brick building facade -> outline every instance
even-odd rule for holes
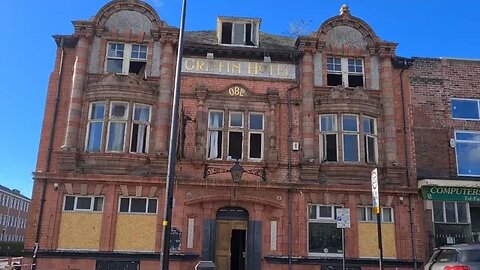
[[[473,60],[454,59],[414,58],[412,63],[410,79],[414,122],[413,128],[416,166],[419,187],[425,200],[424,225],[425,230],[424,237],[425,250],[429,251],[434,247],[446,244],[479,242],[480,230],[480,186],[478,182],[480,178],[480,124],[479,110],[480,90],[478,86],[478,79],[480,72],[480,62]]]
[[[27,223],[28,210],[30,205],[30,199],[20,193],[20,191],[15,189],[10,189],[4,186],[0,185],[0,242],[23,242],[25,237],[25,230]]]
[[[175,175],[171,267],[175,269],[192,269],[199,260],[213,260],[219,269],[311,269],[330,266],[341,267],[344,251],[350,267],[377,268],[377,241],[372,232],[377,231],[372,210],[370,177],[373,169],[378,168],[385,268],[414,268],[414,262],[422,261],[421,228],[412,224],[421,217],[418,210],[421,206],[414,180],[411,139],[408,135],[411,119],[407,109],[410,97],[408,65],[395,56],[396,43],[382,41],[366,23],[350,14],[348,7],[343,6],[340,15],[328,19],[311,35],[294,39],[260,32],[261,19],[252,18],[218,17],[216,31],[186,32],[181,85],[181,109],[177,163]],[[35,262],[38,269],[109,269],[158,269],[161,247],[162,215],[176,52],[179,30],[169,27],[149,5],[141,1],[117,0],[106,4],[90,21],[74,21],[75,34],[55,37],[58,47],[55,68],[51,75],[33,192],[33,201],[26,243],[30,263]],[[336,228],[336,208],[349,208],[352,226],[345,231],[346,247],[343,251],[341,230]],[[231,179],[234,166],[243,168],[242,179]]]

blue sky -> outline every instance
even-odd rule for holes
[[[399,43],[397,54],[406,57],[447,57],[480,59],[480,33],[480,22],[477,15],[480,5],[480,1],[418,0],[389,1],[371,0],[298,0],[294,1],[280,0],[188,0],[186,30],[214,30],[217,15],[252,17],[262,18],[261,31],[288,36],[291,22],[302,25],[306,35],[318,29],[323,21],[338,14],[341,5],[345,3],[350,7],[351,14],[362,19],[369,24],[381,39]],[[52,72],[56,47],[51,35],[74,33],[71,21],[89,19],[108,1],[104,0],[0,0],[0,51],[2,56],[0,60],[0,114],[3,119],[0,135],[0,184],[21,190],[24,195],[30,196],[33,182],[31,173],[35,168],[49,74]],[[155,8],[161,18],[171,25],[179,27],[181,0],[147,0]]]

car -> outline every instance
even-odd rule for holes
[[[425,265],[424,270],[480,270],[480,244],[459,244],[455,245],[443,246],[435,249],[428,263]]]

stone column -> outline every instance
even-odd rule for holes
[[[169,36],[162,36],[161,39],[162,47],[160,68],[159,91],[159,96],[157,102],[157,106],[155,128],[155,153],[160,156],[164,156],[166,158],[168,154],[169,136],[171,116],[174,72],[174,39]]]
[[[269,162],[276,163],[278,158],[277,149],[277,131],[276,127],[277,123],[276,116],[276,111],[277,113],[276,107],[279,98],[279,94],[278,90],[270,89],[267,91],[267,95],[269,106],[270,112],[270,116],[268,128],[269,133],[268,140],[268,158],[267,156]],[[266,125],[264,128],[267,129]]]
[[[383,135],[385,143],[384,144],[387,164],[387,166],[391,165],[398,160],[397,155],[397,143],[396,126],[395,113],[396,115],[395,106],[394,84],[393,75],[393,69],[390,54],[381,54],[381,63],[380,67],[381,71],[381,84],[380,82],[383,107]]]
[[[68,150],[73,150],[78,148],[78,143],[79,129],[82,111],[84,90],[87,72],[87,67],[89,48],[89,40],[87,35],[81,34],[79,38],[76,49],[75,61],[74,66],[70,101],[69,104],[69,109],[64,144],[61,149]]]
[[[314,96],[314,68],[313,55],[316,51],[316,40],[306,37],[302,37],[299,41],[299,48],[303,53],[300,70],[301,74],[300,81],[300,85],[302,96],[302,112],[301,116],[303,141],[302,145],[303,157],[303,161],[310,162],[315,159],[315,125]]]
[[[195,160],[201,161],[205,159],[206,151],[206,139],[207,133],[206,131],[208,123],[208,112],[205,111],[204,105],[205,99],[207,95],[207,88],[204,86],[198,86],[195,92],[197,99],[198,104],[196,114],[196,123],[195,146]]]

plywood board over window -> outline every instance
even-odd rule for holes
[[[61,217],[60,224],[58,244],[58,249],[69,250],[98,250],[99,248],[101,227],[102,213],[90,212],[63,212]]]

